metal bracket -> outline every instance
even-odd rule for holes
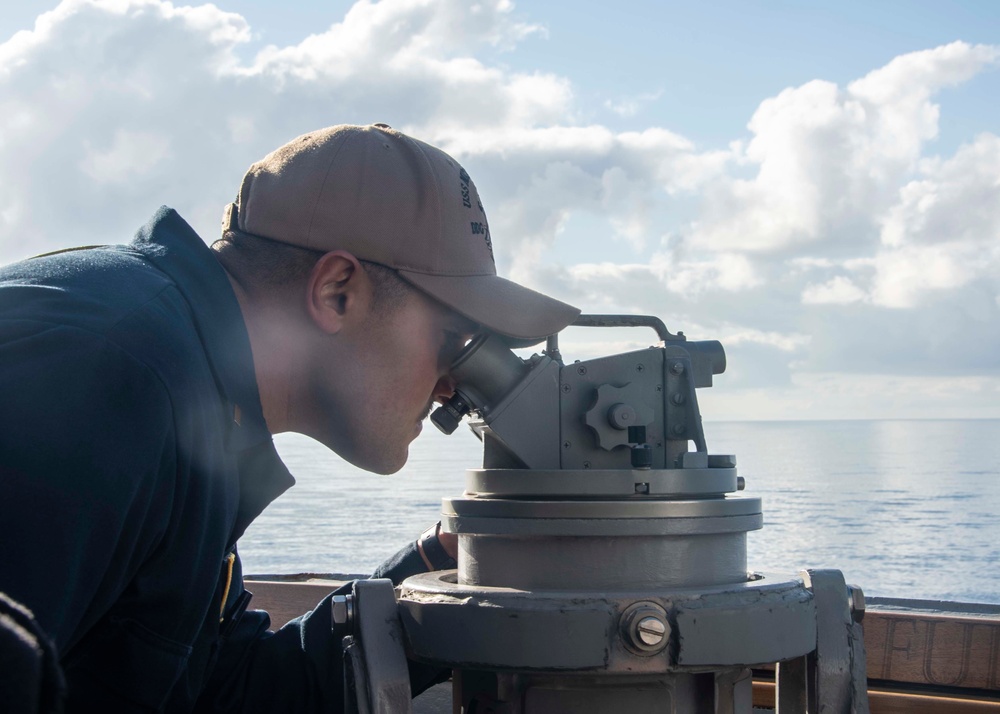
[[[804,570],[800,574],[806,587],[812,591],[816,605],[817,627],[816,650],[806,657],[779,663],[777,673],[776,714],[816,714],[820,711],[831,714],[869,714],[863,637],[855,602],[864,600],[859,589],[849,589],[840,570],[821,570]]]
[[[345,709],[352,714],[412,714],[410,678],[403,643],[403,632],[398,613],[395,592],[391,581],[387,579],[358,580],[354,583],[355,637],[345,639],[345,663],[349,665],[346,669],[352,679],[345,687],[345,692],[353,695],[353,701],[347,700]]]

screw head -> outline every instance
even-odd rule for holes
[[[679,361],[673,363],[670,368],[672,373],[676,375],[681,375],[684,371],[684,364]]]
[[[577,373],[580,375],[586,375],[587,373],[587,369],[585,366],[581,365],[577,367]]]
[[[563,384],[561,389],[563,393],[568,393],[571,391],[572,387],[568,384]]]
[[[650,647],[658,645],[663,641],[666,631],[666,627],[665,623],[655,617],[648,616],[641,619],[637,624],[636,628],[637,638]]]
[[[638,373],[644,371],[644,365],[640,363],[636,365],[635,369]]]
[[[684,424],[676,424],[673,428],[674,434],[679,435],[684,435],[686,428]]]
[[[671,402],[675,405],[679,406],[685,403],[685,396],[680,393],[674,393],[671,397]]]
[[[645,601],[633,603],[623,612],[620,622],[620,627],[624,643],[629,650],[638,655],[647,656],[659,653],[665,649],[671,634],[671,629],[666,612],[662,607],[654,602]]]
[[[571,447],[571,442],[567,440],[563,442],[563,448],[568,449]]]

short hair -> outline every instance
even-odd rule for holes
[[[222,237],[211,245],[221,263],[249,291],[282,291],[303,284],[315,264],[328,251],[319,251],[289,244],[255,235],[231,230],[224,231]],[[378,316],[386,316],[402,305],[414,288],[401,277],[397,271],[381,264],[359,259],[373,286],[373,312]]]

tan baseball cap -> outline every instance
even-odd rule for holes
[[[223,220],[223,227],[318,251],[345,250],[362,259],[393,268],[408,282],[460,314],[501,335],[535,342],[562,329],[577,317],[579,309],[497,276],[489,227],[479,195],[467,172],[445,152],[401,133],[382,123],[369,126],[340,125],[305,134],[281,147],[250,167],[242,182],[237,202],[227,207]]]

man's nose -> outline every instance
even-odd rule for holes
[[[433,399],[439,403],[443,403],[447,401],[453,396],[457,382],[451,375],[445,375],[439,379],[432,394]]]

